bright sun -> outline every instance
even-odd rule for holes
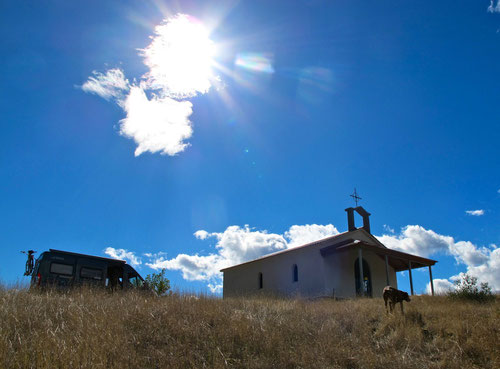
[[[209,37],[209,33],[196,18],[182,14],[178,14],[163,24],[156,27],[154,36],[151,43],[143,52],[145,63],[150,69],[148,76],[148,83],[151,88],[165,91],[170,97],[183,98],[193,96],[199,93],[206,93],[209,89],[214,78],[212,70],[215,46]]]

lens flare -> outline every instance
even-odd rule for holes
[[[236,56],[235,65],[239,67],[250,71],[255,72],[270,74],[274,73],[274,69],[272,65],[272,61],[270,57],[260,53],[241,53]]]

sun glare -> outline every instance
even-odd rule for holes
[[[209,89],[214,78],[212,67],[214,63],[213,58],[215,51],[215,46],[203,24],[195,18],[184,14],[179,14],[156,28],[151,44],[143,52],[145,63],[150,69],[147,82],[151,88],[161,90],[167,93],[170,97],[181,98],[191,97],[199,93],[206,93]]]

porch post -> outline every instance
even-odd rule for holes
[[[386,286],[389,286],[390,285],[389,276],[389,270],[388,259],[388,255],[385,255],[385,262],[386,278]]]
[[[429,265],[429,269],[430,283],[432,296],[434,296],[434,292],[433,279],[431,265]]]
[[[410,281],[411,295],[414,295],[413,283],[412,276],[411,265],[411,261],[408,261],[409,265],[409,277]]]
[[[363,267],[362,250],[360,246],[358,253],[359,251],[359,265],[360,283],[360,291],[362,296],[364,296],[364,280]]]

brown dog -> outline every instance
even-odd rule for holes
[[[383,291],[383,297],[385,302],[386,312],[387,310],[387,305],[389,300],[389,306],[391,314],[395,305],[395,304],[399,302],[401,306],[401,310],[404,315],[403,306],[403,301],[411,302],[409,301],[411,301],[409,296],[407,292],[401,291],[390,286],[386,286]]]

